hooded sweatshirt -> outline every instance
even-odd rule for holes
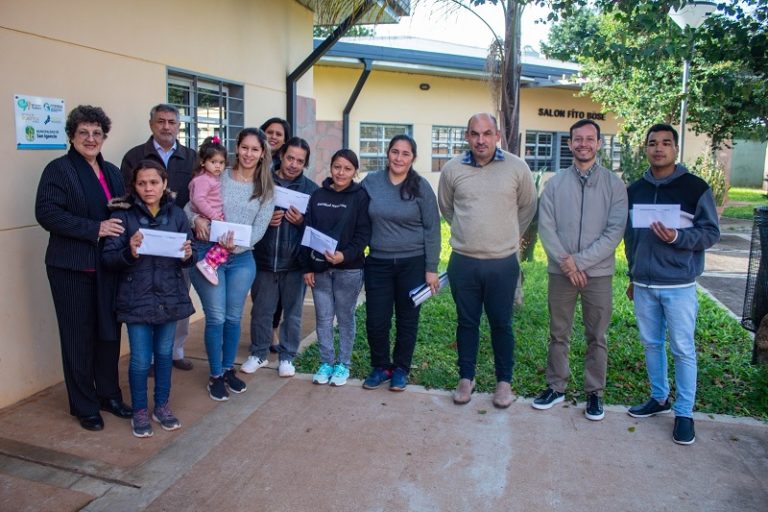
[[[361,269],[364,265],[364,250],[370,241],[371,233],[371,225],[368,213],[369,203],[369,196],[359,183],[353,182],[345,189],[337,192],[331,186],[333,180],[329,177],[324,180],[321,187],[311,194],[305,218],[305,227],[311,227],[337,240],[338,244],[336,250],[341,252],[344,257],[344,262],[330,267],[340,269]],[[309,248],[303,246],[301,258],[302,266],[305,272],[309,272]]]
[[[716,243],[720,237],[718,218],[711,189],[705,181],[689,172],[683,165],[677,164],[672,174],[661,180],[654,179],[650,169],[628,187],[629,217],[625,234],[625,250],[629,266],[629,276],[632,282],[640,286],[661,287],[670,287],[693,284],[704,268],[704,251]],[[633,228],[632,223],[632,211],[635,204],[680,204],[681,217],[676,239],[671,243],[667,243],[658,238],[649,228]]]

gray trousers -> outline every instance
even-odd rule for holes
[[[605,385],[607,366],[607,343],[605,334],[611,318],[612,310],[612,276],[589,277],[587,286],[582,289],[575,288],[565,275],[549,273],[548,302],[550,318],[550,334],[546,378],[549,387],[558,392],[564,392],[570,377],[569,360],[570,341],[577,298],[581,296],[583,320],[585,331],[586,348],[584,378],[584,391],[602,396]]]
[[[273,318],[278,301],[282,302],[284,320],[280,328],[280,343],[278,350],[280,360],[292,361],[298,350],[300,342],[301,326],[301,320],[305,291],[305,285],[303,279],[303,270],[280,272],[273,272],[265,270],[258,270],[251,291],[252,302],[251,319],[251,339],[250,354],[266,360],[272,340]]]
[[[330,269],[324,272],[315,274],[315,285],[313,289],[313,296],[316,313],[316,326],[321,362],[332,365],[337,361],[348,366],[350,365],[356,330],[355,311],[357,300],[363,284],[363,269]],[[337,360],[335,356],[333,330],[334,315],[338,321],[339,333],[339,353]]]

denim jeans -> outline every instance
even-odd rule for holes
[[[367,336],[370,349],[372,368],[389,368],[393,366],[409,372],[417,337],[420,307],[414,307],[409,295],[409,291],[425,282],[425,259],[423,255],[409,258],[383,259],[370,257],[366,258],[364,277],[366,293],[366,320]],[[395,311],[396,336],[391,361],[390,358],[390,333],[392,320],[393,306]]]
[[[250,350],[251,354],[266,360],[272,339],[273,322],[277,305],[281,303],[283,307],[283,322],[280,328],[280,343],[278,350],[280,360],[292,361],[298,350],[301,333],[301,319],[306,286],[303,280],[303,270],[280,272],[274,272],[263,270],[258,272],[251,290],[251,295],[253,303],[251,313],[251,343]]]
[[[155,407],[166,404],[169,399],[171,383],[172,354],[176,321],[163,324],[155,325],[140,323],[128,323],[127,328],[129,339],[130,352],[129,373],[129,383],[134,411],[148,408],[147,384],[148,372],[154,355],[155,373],[154,402]]]
[[[333,334],[333,321],[335,316],[338,322],[339,332],[339,354],[338,361],[348,366],[351,362],[351,356],[356,332],[355,311],[358,296],[362,287],[363,275],[363,269],[330,269],[321,273],[315,273],[315,285],[312,290],[316,313],[316,326],[321,362],[333,365],[336,361]]]
[[[205,316],[205,325],[204,338],[207,355],[209,360],[210,374],[213,377],[221,376],[224,371],[233,367],[240,336],[241,317],[246,297],[256,275],[256,267],[251,250],[243,253],[231,254],[227,262],[218,267],[219,284],[214,286],[194,267],[191,273],[191,281],[201,300]],[[196,242],[199,255],[203,254],[213,244]]]
[[[456,335],[458,355],[459,378],[473,379],[475,375],[477,358],[479,347],[479,330],[481,315],[484,308],[490,326],[491,342],[494,354],[495,374],[497,382],[504,381],[510,383],[514,364],[514,354],[515,340],[512,328],[512,318],[514,298],[519,272],[519,265],[516,254],[501,259],[477,259],[452,252],[447,269],[451,292],[457,309],[457,324]]]
[[[698,306],[695,284],[684,288],[649,288],[634,286],[634,297],[635,311],[641,340],[645,347],[647,371],[651,387],[651,397],[662,403],[668,398],[670,390],[667,372],[667,356],[665,348],[666,332],[669,331],[670,345],[675,365],[675,375],[676,397],[673,408],[677,417],[692,417],[697,383],[697,359],[694,336]]]

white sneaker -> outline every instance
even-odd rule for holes
[[[260,368],[267,366],[269,362],[265,359],[262,359],[259,357],[251,355],[247,359],[240,367],[240,371],[249,374],[253,373]]]
[[[278,373],[280,377],[284,377],[286,378],[295,376],[295,368],[292,361],[282,360],[279,363]]]

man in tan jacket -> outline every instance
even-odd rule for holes
[[[612,279],[615,269],[615,250],[622,238],[627,220],[627,192],[622,180],[611,171],[597,164],[597,153],[601,145],[600,127],[593,120],[580,120],[571,127],[569,145],[574,158],[574,165],[560,171],[545,184],[539,207],[539,236],[548,257],[548,302],[550,317],[550,334],[546,378],[548,387],[533,401],[532,406],[537,409],[547,409],[564,400],[565,391],[570,375],[568,358],[576,300],[581,297],[586,344],[584,390],[587,395],[586,417],[591,420],[600,420],[604,417],[603,400],[607,366],[607,351],[606,332],[612,313]]]
[[[531,221],[536,211],[536,194],[531,173],[526,163],[516,156],[497,148],[500,136],[496,119],[488,113],[479,113],[470,117],[465,136],[470,149],[446,163],[441,172],[438,191],[438,200],[441,213],[451,227],[450,244],[452,248],[448,269],[451,292],[456,305],[458,321],[456,333],[458,353],[459,382],[453,397],[455,404],[468,404],[473,389],[479,341],[479,323],[484,308],[490,325],[497,384],[493,402],[496,407],[505,408],[511,404],[512,396],[510,384],[514,362],[514,335],[512,329],[512,309],[519,272],[518,253],[520,237]]]

